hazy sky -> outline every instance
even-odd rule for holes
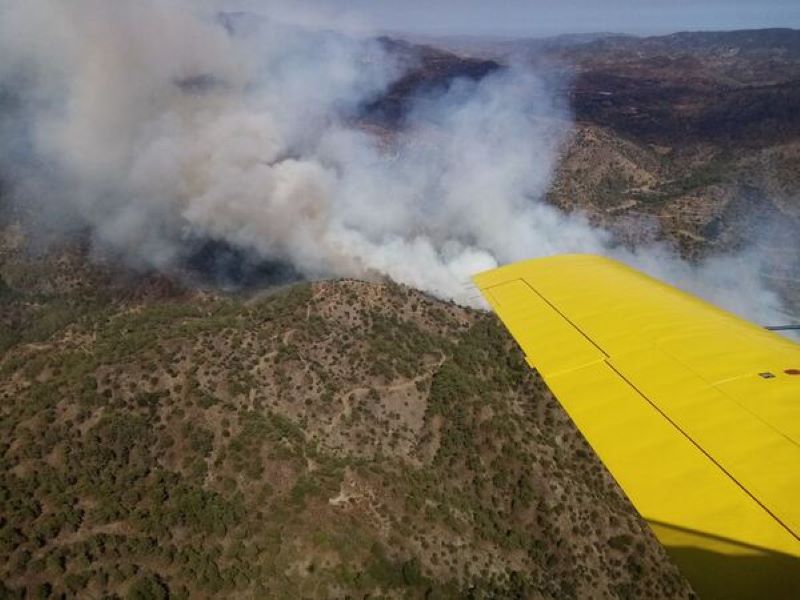
[[[800,0],[537,0],[316,0],[316,4],[335,12],[363,16],[374,26],[381,29],[433,33],[547,34],[607,31],[645,34],[692,30],[734,29],[772,27],[800,27]]]

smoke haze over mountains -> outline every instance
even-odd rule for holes
[[[542,201],[571,121],[565,97],[522,64],[501,69],[478,81],[462,79],[412,106],[402,131],[386,139],[359,125],[359,113],[407,68],[378,41],[351,37],[293,13],[294,22],[244,14],[219,13],[217,6],[180,1],[32,0],[0,3],[0,76],[16,107],[2,123],[3,171],[13,185],[13,196],[39,216],[42,225],[66,231],[89,228],[97,251],[118,253],[134,266],[172,272],[181,268],[203,240],[223,243],[264,260],[285,264],[304,277],[386,277],[465,303],[472,294],[464,285],[471,274],[506,262],[561,252],[610,253],[755,319],[775,321],[781,317],[777,299],[760,285],[758,256],[749,253],[715,259],[697,267],[675,258],[668,248],[652,247],[633,253],[615,247],[609,235],[578,216],[566,216]]]

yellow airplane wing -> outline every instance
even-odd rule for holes
[[[521,347],[529,363],[542,377],[702,598],[800,598],[800,346],[611,259],[588,255],[564,255],[512,264],[473,277],[476,284]]]

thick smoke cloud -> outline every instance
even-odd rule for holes
[[[17,196],[54,225],[88,228],[97,248],[115,251],[136,265],[170,271],[178,269],[194,239],[214,239],[245,250],[265,260],[284,262],[306,277],[386,276],[445,297],[467,302],[474,293],[464,286],[471,274],[509,261],[561,252],[611,253],[754,318],[774,320],[777,301],[760,286],[756,259],[743,255],[696,268],[677,260],[663,247],[632,253],[611,249],[611,238],[578,216],[565,216],[542,201],[564,136],[569,130],[569,113],[556,94],[536,75],[516,66],[493,74],[479,82],[461,81],[412,108],[404,133],[376,135],[355,124],[359,110],[399,75],[402,69],[379,43],[265,16],[220,14],[215,8],[178,0],[107,1],[103,0],[0,0],[0,77],[21,108],[13,123],[3,123],[4,172],[12,174]],[[751,292],[730,295],[731,285]]]

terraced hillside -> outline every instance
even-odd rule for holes
[[[399,285],[350,281],[302,284],[265,295],[246,297],[185,291],[165,279],[125,280],[98,269],[88,270],[74,255],[23,261],[5,254],[0,291],[0,576],[2,597],[181,598],[675,598],[692,596],[691,590],[551,396],[532,373],[493,316],[437,301]]]

